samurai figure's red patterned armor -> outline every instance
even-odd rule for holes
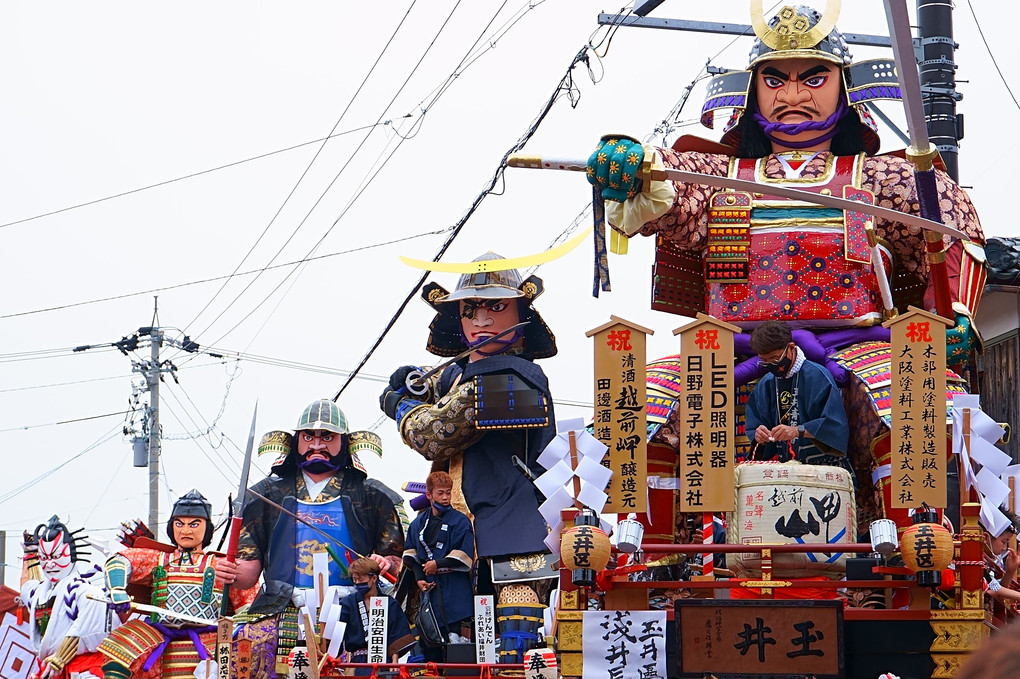
[[[882,307],[864,228],[867,217],[856,213],[755,193],[724,191],[710,196],[705,270],[709,314],[721,320],[747,327],[772,318],[786,321],[795,327],[849,327],[874,325],[882,322]],[[821,176],[802,179],[770,179],[764,171],[764,159],[732,159],[728,176],[768,184],[790,185],[805,191],[874,202],[873,194],[860,187],[863,156],[830,156]],[[880,245],[886,275],[891,274],[891,257],[888,249]]]

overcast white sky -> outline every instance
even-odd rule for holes
[[[163,455],[162,518],[171,501],[196,486],[222,511],[235,484],[254,402],[259,399],[259,431],[291,427],[308,401],[333,395],[376,338],[420,275],[396,259],[402,254],[429,260],[446,235],[424,235],[455,224],[488,181],[503,154],[527,128],[610,6],[589,0],[400,2],[6,3],[0,8],[0,253],[0,453],[5,464],[0,483],[0,529],[8,531],[6,563],[18,564],[20,533],[55,515],[106,539],[120,521],[147,515],[147,470],[131,467],[131,447],[119,433],[123,415],[53,424],[125,411],[132,391],[131,360],[110,349],[71,354],[70,347],[113,342],[152,321],[152,294],[89,304],[85,302],[249,271],[304,259],[321,238],[316,254],[334,256],[268,271],[246,290],[255,276],[239,276],[216,297],[221,281],[185,286],[159,292],[159,324],[175,337],[183,330],[202,345],[321,367],[315,371],[164,352],[179,368],[180,386],[168,379],[162,390]],[[718,66],[744,67],[751,39],[631,28],[618,31],[603,58],[573,71],[579,104],[561,98],[526,148],[538,154],[585,157],[603,132],[652,133],[711,55]],[[592,299],[590,243],[540,270],[548,291],[536,304],[559,340],[560,355],[544,361],[561,418],[587,416],[591,393],[591,352],[584,332],[615,314],[654,329],[649,358],[676,351],[671,331],[686,319],[648,310],[652,241],[633,240],[630,255],[610,261],[614,292]],[[996,74],[965,0],[954,13],[966,131],[961,153],[961,179],[978,207],[987,235],[1018,235],[1009,167],[1016,165],[1020,112]],[[569,227],[591,197],[581,176],[510,169],[443,258],[463,262],[489,249],[510,257],[541,251]],[[432,313],[417,297],[339,403],[355,428],[375,428],[384,437],[385,458],[366,460],[372,474],[392,487],[423,478],[428,466],[403,446],[390,420],[379,422],[380,378],[402,364],[434,362],[423,347]],[[1008,82],[1020,92],[1020,68],[1014,58],[1018,12],[1013,3],[970,0]],[[667,0],[653,16],[748,23],[747,0],[696,3]],[[846,32],[886,33],[881,1],[848,2],[838,25]],[[700,81],[679,118],[696,120],[705,91]],[[66,208],[194,174],[203,174],[74,209]],[[468,54],[470,63],[430,107],[439,89]],[[297,148],[211,172],[204,171],[302,144]],[[676,130],[716,138],[718,133],[696,125]],[[884,52],[854,48],[856,58],[882,56]],[[896,136],[885,132],[883,149],[898,148]],[[451,289],[457,276],[438,274],[435,278]],[[883,109],[899,121],[903,116],[890,102]],[[317,145],[333,128],[342,135]],[[380,53],[379,65],[355,95]],[[45,473],[44,481],[14,493]]]

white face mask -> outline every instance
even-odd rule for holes
[[[71,543],[65,542],[63,534],[58,534],[54,540],[48,541],[44,539],[39,539],[39,546],[40,566],[45,575],[54,583],[70,575],[73,565],[71,558]]]

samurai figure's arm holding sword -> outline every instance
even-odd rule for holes
[[[247,499],[235,519],[240,522],[236,562],[217,561],[216,572],[218,578],[239,587],[253,586],[263,575],[263,585],[251,608],[253,614],[280,613],[296,590],[311,589],[311,575],[304,569],[309,566],[312,552],[324,551],[323,535],[288,514],[303,514],[299,503],[317,502],[315,525],[338,537],[353,549],[336,549],[341,559],[331,570],[332,584],[344,584],[344,564],[359,552],[395,571],[390,561],[400,564],[398,554],[403,550],[403,531],[392,499],[378,482],[367,478],[354,455],[359,445],[368,451],[381,446],[363,437],[367,432],[351,431],[342,412],[333,401],[321,398],[304,409],[295,428],[293,438],[288,434],[282,457],[273,464],[271,474],[243,491]],[[273,501],[271,505],[257,498],[256,493]],[[314,497],[309,495],[310,488],[316,488]],[[282,513],[278,506],[290,507]],[[310,550],[311,542],[320,546]]]

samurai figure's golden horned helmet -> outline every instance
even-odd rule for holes
[[[820,58],[844,66],[851,64],[851,56],[844,35],[834,27],[840,11],[840,0],[828,0],[823,14],[806,5],[784,6],[767,24],[764,18],[761,0],[751,0],[752,25],[757,37],[749,56],[749,70],[763,61],[796,58]]]

